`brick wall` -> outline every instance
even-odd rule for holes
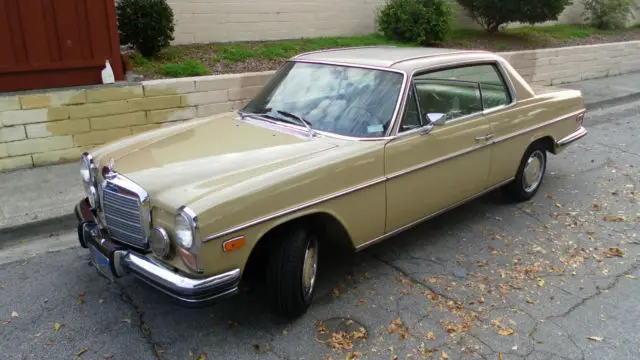
[[[174,43],[179,44],[236,41],[274,40],[310,37],[366,34],[376,31],[375,15],[378,8],[386,2],[385,0],[309,0],[305,1],[281,0],[168,0],[174,11],[176,24],[175,39]],[[583,8],[581,1],[576,1],[560,15],[559,21],[546,23],[546,25],[557,23],[581,23]],[[478,27],[460,7],[456,6],[456,15],[454,20],[456,27],[471,28]],[[455,0],[448,0],[455,4]]]
[[[95,146],[133,134],[191,119],[238,109],[261,88],[274,72],[265,72],[149,81],[138,84],[118,86],[103,86],[0,95],[0,171],[74,161],[78,160],[82,152]],[[604,77],[640,70],[640,41],[565,48],[501,53],[529,82],[540,85],[554,85],[588,79]]]

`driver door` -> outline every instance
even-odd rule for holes
[[[385,146],[385,172],[388,179],[386,187],[387,197],[387,210],[386,233],[391,232],[420,220],[476,195],[487,187],[491,155],[489,146],[491,139],[491,126],[482,114],[482,104],[480,91],[476,84],[449,79],[445,74],[430,73],[414,77],[411,92],[408,97],[404,115],[397,136]],[[429,115],[433,120],[440,118],[434,123],[427,119]]]

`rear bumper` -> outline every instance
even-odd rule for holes
[[[94,263],[101,261],[101,266],[96,265],[101,273],[112,280],[129,274],[133,275],[185,305],[194,306],[205,305],[221,298],[237,294],[240,280],[240,269],[234,269],[227,272],[204,278],[194,278],[166,266],[141,253],[132,250],[110,239],[99,227],[86,199],[76,205],[75,212],[80,223],[78,227],[78,235],[81,246],[99,252],[94,258]]]
[[[556,144],[558,148],[563,148],[580,139],[584,137],[588,134],[588,132],[585,128],[581,126],[580,128],[566,137],[560,140]]]

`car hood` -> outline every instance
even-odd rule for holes
[[[235,114],[225,114],[148,132],[118,141],[94,151],[94,157],[100,168],[113,159],[116,171],[141,186],[149,193],[152,203],[161,204],[174,208],[191,203],[214,191],[273,170],[308,159],[313,155],[337,147],[329,138],[319,137],[311,139],[296,131],[286,132],[279,129],[237,119]]]

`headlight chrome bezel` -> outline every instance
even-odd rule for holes
[[[176,241],[183,249],[187,250],[191,250],[195,242],[195,230],[197,226],[195,217],[190,216],[182,207],[175,216],[175,227]]]
[[[174,221],[174,229],[175,241],[181,250],[180,252],[184,263],[192,270],[199,272],[203,271],[201,258],[200,245],[200,234],[197,215],[193,210],[185,206],[181,206],[175,216]],[[184,234],[188,233],[190,236],[189,242],[179,236],[180,233]]]
[[[149,245],[153,253],[157,256],[162,259],[168,259],[172,257],[172,251],[171,242],[168,234],[164,228],[159,226],[155,226],[157,227],[152,228],[151,232],[149,236]]]
[[[90,154],[85,152],[82,156],[81,159],[80,171],[81,179],[85,188],[85,193],[89,200],[90,204],[93,209],[97,209],[99,205],[99,200],[97,174],[97,166],[96,166],[93,158]]]

